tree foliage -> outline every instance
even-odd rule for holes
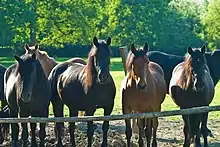
[[[0,46],[8,46],[15,47],[15,49],[22,48],[24,43],[29,43],[33,44],[37,42],[44,46],[50,47],[61,48],[68,44],[74,44],[87,45],[91,44],[92,37],[96,36],[104,39],[111,35],[112,39],[112,45],[116,46],[135,44],[141,45],[147,42],[149,43],[151,48],[168,52],[185,53],[185,49],[187,45],[197,46],[201,46],[201,39],[204,33],[200,30],[204,27],[200,24],[200,14],[204,12],[202,8],[195,3],[189,0],[147,0],[128,1],[122,0],[108,0],[104,1],[100,0],[93,1],[79,0],[56,0],[52,1],[48,0],[41,1],[33,0],[1,0],[0,4],[0,8],[2,15],[0,15],[1,20],[0,24],[1,42]],[[208,33],[209,28],[206,28]]]
[[[202,20],[202,22],[204,26],[205,29],[203,30],[204,32],[204,39],[208,41],[209,43],[209,47],[213,49],[219,48],[220,46],[220,13],[220,1],[218,0],[211,0],[208,6],[207,12],[206,13]]]

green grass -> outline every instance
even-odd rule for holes
[[[111,61],[111,75],[112,75],[116,85],[117,91],[116,95],[115,100],[114,110],[112,114],[121,114],[121,105],[120,88],[121,82],[124,77],[124,73],[122,63],[120,58],[112,58]],[[167,95],[167,96],[163,104],[162,105],[162,111],[171,110],[179,109],[174,103],[171,98]],[[215,88],[215,96],[211,105],[219,105],[220,103],[220,83],[218,83],[218,84]],[[0,64],[4,65],[7,67],[14,63],[14,59],[9,57],[0,57]],[[213,119],[220,118],[220,113],[218,112],[213,112],[209,114],[209,119]],[[172,116],[174,117],[169,117],[169,119],[174,120],[178,120],[182,117],[178,116]],[[103,111],[101,109],[96,111],[96,115],[102,115],[103,113]],[[69,58],[56,58],[56,60],[61,62],[66,60]],[[69,109],[65,108],[65,116],[68,116],[68,110]],[[52,108],[50,108],[50,114],[53,115],[52,110]]]

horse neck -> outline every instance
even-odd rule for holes
[[[47,78],[42,67],[41,63],[40,63],[38,59],[35,64],[37,65],[35,65],[36,67],[36,78],[35,83],[33,88],[35,89],[39,89],[37,88],[44,86],[41,84],[44,84],[44,81],[48,79]]]
[[[50,60],[47,56],[46,58],[38,58],[40,63],[41,63],[41,65],[46,76],[47,77],[48,77],[50,73],[53,68],[57,63],[51,59]]]

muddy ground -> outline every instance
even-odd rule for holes
[[[183,125],[182,121],[172,121],[167,119],[169,118],[160,118],[159,121],[159,126],[157,134],[158,146],[159,147],[178,147],[182,146],[183,142]],[[108,135],[109,135],[108,140],[109,147],[118,147],[122,146],[122,147],[126,146],[125,141],[126,143],[124,131],[125,129],[124,121],[112,121],[114,122],[110,122],[110,129]],[[208,138],[209,143],[209,147],[220,147],[220,120],[209,120],[208,125],[214,135],[214,138]],[[75,133],[76,135],[76,141],[77,147],[86,147],[87,145],[86,130],[86,123],[77,123],[77,128]],[[51,147],[55,146],[55,138],[53,130],[53,123],[49,123],[48,125],[47,123],[47,130],[46,145],[47,147]],[[94,134],[94,138],[93,147],[99,147],[101,146],[102,136],[101,123],[97,122],[95,123],[99,126],[98,127]],[[68,130],[67,128],[65,135],[64,142],[66,147],[70,146],[69,143],[69,137]],[[134,147],[138,146],[137,141],[138,137],[137,134],[133,134],[132,140],[132,144]],[[11,139],[10,135],[7,139],[1,146],[8,147],[10,146],[10,137]],[[65,123],[66,129],[68,124],[66,124]],[[202,137],[201,140],[203,141]]]

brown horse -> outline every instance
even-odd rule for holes
[[[45,75],[42,67],[40,63],[36,58],[35,53],[31,54],[27,54],[20,57],[15,55],[14,58],[18,61],[9,67],[6,71],[4,77],[4,88],[5,86],[4,92],[7,103],[9,107],[9,111],[10,117],[18,117],[18,112],[20,115],[20,117],[30,117],[28,116],[37,117],[48,117],[49,110],[49,106],[51,95],[50,83]],[[19,130],[18,123],[11,123],[12,135],[12,147],[16,147],[17,145]],[[23,146],[27,146],[28,140],[28,136],[27,123],[22,123],[22,136]],[[44,140],[46,136],[45,127],[45,123],[40,123],[40,129],[39,134],[40,142],[40,146],[44,146]],[[35,137],[36,123],[31,123],[31,136],[32,134],[31,143],[32,146],[37,146],[36,138]]]
[[[70,117],[77,116],[79,111],[86,111],[86,115],[90,116],[94,115],[97,108],[104,108],[104,115],[110,115],[113,109],[114,104],[114,100],[116,92],[116,88],[112,77],[110,74],[110,68],[109,70],[111,50],[110,48],[111,38],[109,37],[107,41],[99,40],[95,37],[93,39],[93,45],[88,57],[88,61],[86,65],[81,64],[77,63],[67,62],[61,63],[54,67],[49,76],[49,80],[51,81],[52,95],[52,102],[54,110],[55,117],[63,117],[63,104],[66,104],[69,109],[70,113]],[[107,146],[107,134],[109,127],[109,121],[104,121],[102,129],[103,129],[103,139],[102,146]],[[87,136],[88,138],[88,146],[90,147],[92,144],[92,137],[94,132],[93,127],[93,123],[91,120],[88,124]],[[75,143],[75,137],[74,133],[75,127],[75,123],[70,122],[69,133],[70,131],[70,141],[72,146],[76,146]],[[58,137],[58,144],[56,145],[62,146],[62,140],[61,135],[60,123],[57,123]]]
[[[208,106],[211,102],[214,96],[214,84],[210,74],[209,68],[206,64],[206,60],[204,56],[205,50],[205,45],[200,49],[202,50],[196,49],[193,50],[191,47],[188,47],[188,54],[185,58],[184,62],[180,63],[175,67],[173,71],[169,89],[171,96],[176,104],[182,109],[194,107],[204,106]],[[201,128],[201,132],[203,136],[204,140],[204,146],[206,147],[208,146],[207,139],[208,132],[207,125],[208,113],[204,113],[200,114],[182,115],[184,122],[184,127],[183,131],[185,136],[184,147],[189,147],[192,142],[196,146],[201,146],[200,139],[200,123],[202,122]]]
[[[148,51],[148,44],[144,44],[143,50],[135,48],[134,44],[131,45],[131,50],[128,55],[126,62],[126,66],[128,73],[124,79],[122,83],[121,89],[122,101],[122,108],[123,114],[137,113],[150,112],[157,112],[161,111],[161,105],[165,99],[166,91],[166,84],[164,78],[164,74],[162,68],[157,64],[153,62],[150,62],[146,54]],[[158,118],[149,118],[147,119],[138,119],[139,137],[139,146],[143,146],[143,129],[145,126],[145,134],[147,141],[147,147],[150,147],[151,142],[152,130],[153,127],[153,139],[152,146],[157,147],[156,134],[158,126]],[[130,140],[132,135],[131,120],[125,120],[126,126],[126,131],[125,131],[127,139],[127,145],[130,146]]]

